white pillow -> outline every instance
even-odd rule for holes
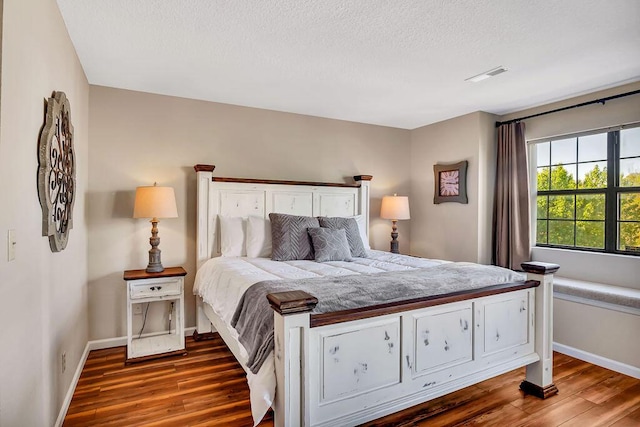
[[[224,217],[219,215],[218,217],[220,225],[221,237],[221,255],[224,257],[237,257],[246,256],[246,250],[245,246],[246,238],[246,229],[245,220],[240,217]]]
[[[365,250],[371,250],[371,246],[370,246],[366,231],[366,223],[365,219],[363,215],[358,215],[350,217],[355,219],[358,226],[358,228]]]
[[[272,251],[272,246],[271,223],[269,219],[255,216],[249,216],[247,219],[247,228],[246,253],[249,258],[267,257],[271,257]]]

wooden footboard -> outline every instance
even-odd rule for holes
[[[485,288],[481,290],[409,301],[338,313],[311,315],[311,311],[317,302],[313,296],[300,291],[270,294],[269,301],[275,313],[275,355],[277,383],[275,409],[275,426],[340,426],[355,425],[375,419],[460,389],[522,366],[527,366],[526,378],[521,387],[523,391],[544,398],[557,392],[552,379],[552,275],[559,267],[553,264],[527,263],[522,266],[528,274],[528,281]]]

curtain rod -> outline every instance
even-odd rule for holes
[[[499,121],[496,122],[496,127],[499,127],[500,125],[513,123],[532,118],[568,110],[570,109],[582,107],[594,104],[600,103],[604,105],[606,101],[608,101],[632,95],[639,94],[640,90],[636,90],[628,92],[603,98],[581,103],[548,111],[540,113],[522,117],[501,122]]]

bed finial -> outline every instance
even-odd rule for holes
[[[213,172],[215,168],[215,165],[197,164],[195,165],[194,166],[194,170],[197,172]]]

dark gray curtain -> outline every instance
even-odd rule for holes
[[[525,127],[524,123],[502,124],[498,129],[497,142],[497,164],[493,224],[493,247],[492,264],[516,270],[521,270],[521,263],[530,260],[530,222],[529,175],[527,165],[527,149],[524,135]]]

